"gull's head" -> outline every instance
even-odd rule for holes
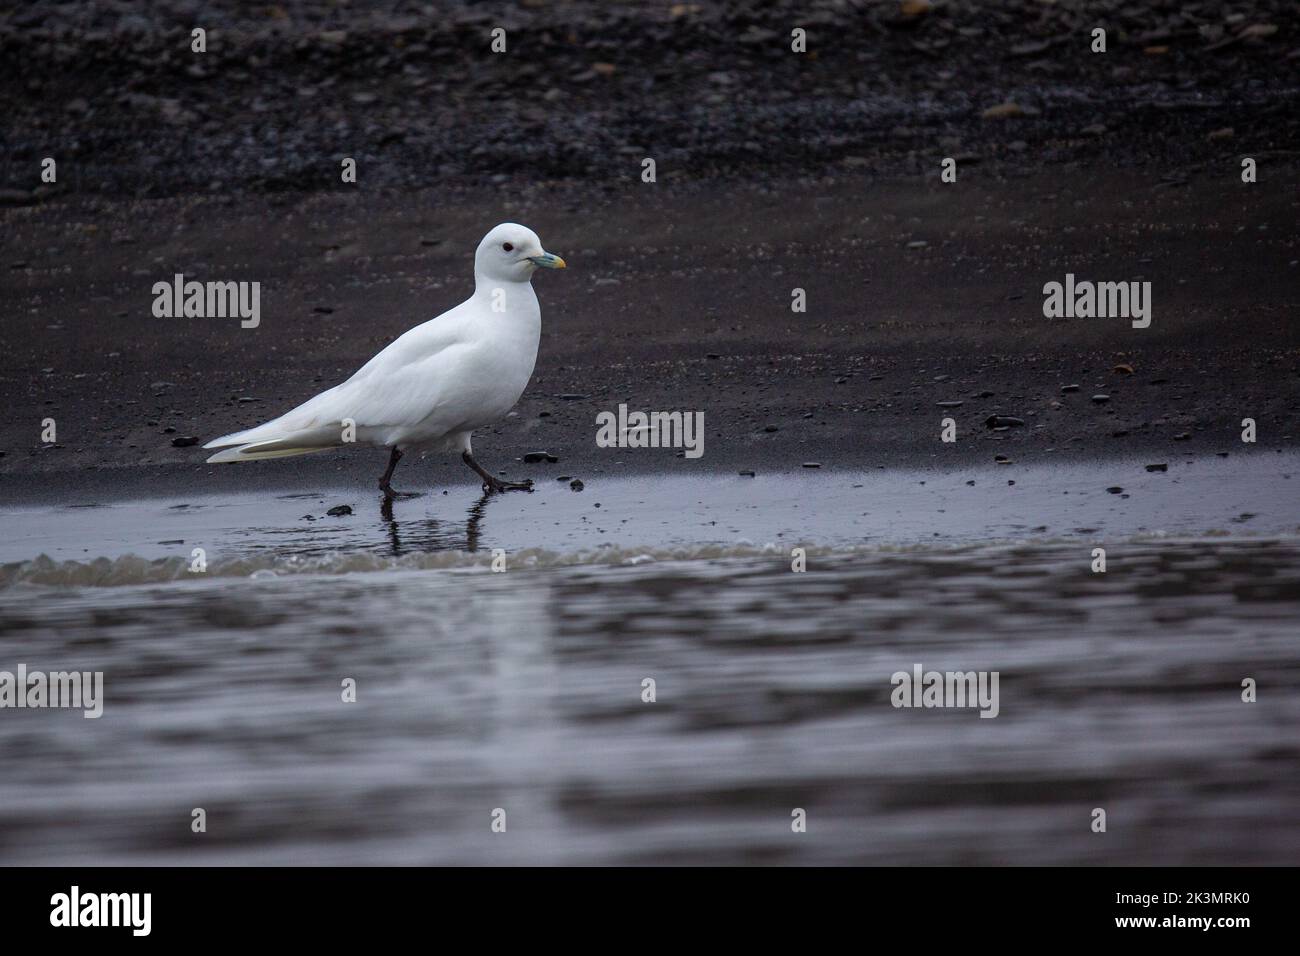
[[[479,244],[475,259],[475,275],[498,281],[528,281],[538,268],[563,269],[566,265],[563,259],[544,250],[538,237],[530,228],[514,223],[503,223],[492,229]]]

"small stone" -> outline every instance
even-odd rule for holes
[[[1021,418],[1009,416],[991,415],[985,421],[986,427],[991,429],[1024,426],[1026,422]]]
[[[190,447],[199,444],[199,438],[195,436],[180,436],[172,440],[171,444],[175,447]]]
[[[1168,468],[1167,463],[1155,463],[1145,465],[1145,470],[1150,473],[1159,472],[1167,472]]]
[[[327,511],[327,515],[332,516],[343,516],[353,514],[353,511],[351,507],[347,505],[340,505],[331,508]]]
[[[1060,391],[1063,393],[1068,393],[1079,392],[1080,386],[1076,384],[1069,384],[1061,387]]]
[[[1014,102],[1006,102],[987,108],[981,115],[983,119],[1004,119],[1021,117],[1025,115],[1024,109],[1018,104]]]
[[[1242,29],[1238,35],[1243,39],[1260,39],[1274,35],[1279,29],[1275,24],[1251,24]]]
[[[1052,40],[1040,40],[1036,41],[1028,41],[1016,44],[1010,48],[1009,52],[1014,56],[1031,56],[1049,50],[1052,44]]]
[[[1094,394],[1091,399],[1095,404],[1104,404],[1110,400],[1110,396],[1106,394]]]
[[[1111,494],[1120,494],[1123,492],[1123,488],[1119,486],[1111,486],[1106,489],[1107,492]]]
[[[808,468],[820,468],[821,464],[818,462],[804,462],[801,467]]]
[[[570,487],[573,492],[581,492],[585,486],[581,480],[575,478],[570,483]]]
[[[553,464],[559,461],[558,457],[544,451],[540,452],[536,452],[526,453],[523,457],[524,463],[539,463],[544,462]]]
[[[964,403],[963,401],[944,401],[936,403],[937,407],[948,409],[952,409],[962,407]]]

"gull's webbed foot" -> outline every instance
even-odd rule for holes
[[[493,479],[490,481],[485,481],[483,487],[485,491],[495,492],[518,491],[526,491],[531,492],[533,489],[533,481],[529,479],[517,482],[505,481],[498,479]]]
[[[534,483],[529,479],[519,482],[504,481],[486,471],[473,457],[469,451],[465,451],[462,455],[464,462],[475,471],[483,480],[482,488],[485,493],[513,491],[525,491],[532,492]]]

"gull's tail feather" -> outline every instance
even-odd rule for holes
[[[209,464],[294,456],[338,447],[342,441],[342,421],[322,424],[319,414],[310,414],[309,403],[285,415],[251,428],[225,435],[207,442],[203,447],[207,449],[223,449],[206,460]]]
[[[270,441],[281,441],[293,437],[301,437],[296,433],[305,432],[303,428],[296,428],[282,420],[286,415],[257,426],[232,433],[211,440],[203,445],[204,449],[221,448],[239,445],[259,444]],[[299,444],[309,446],[330,444],[327,442],[303,441]]]
[[[279,439],[250,443],[226,448],[207,459],[207,463],[221,463],[296,456],[330,449],[338,446],[328,445],[304,446],[299,443],[300,439]]]

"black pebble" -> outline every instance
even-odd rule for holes
[[[1011,416],[991,415],[985,421],[986,427],[991,429],[998,428],[1023,426],[1025,423],[1023,419]]]

